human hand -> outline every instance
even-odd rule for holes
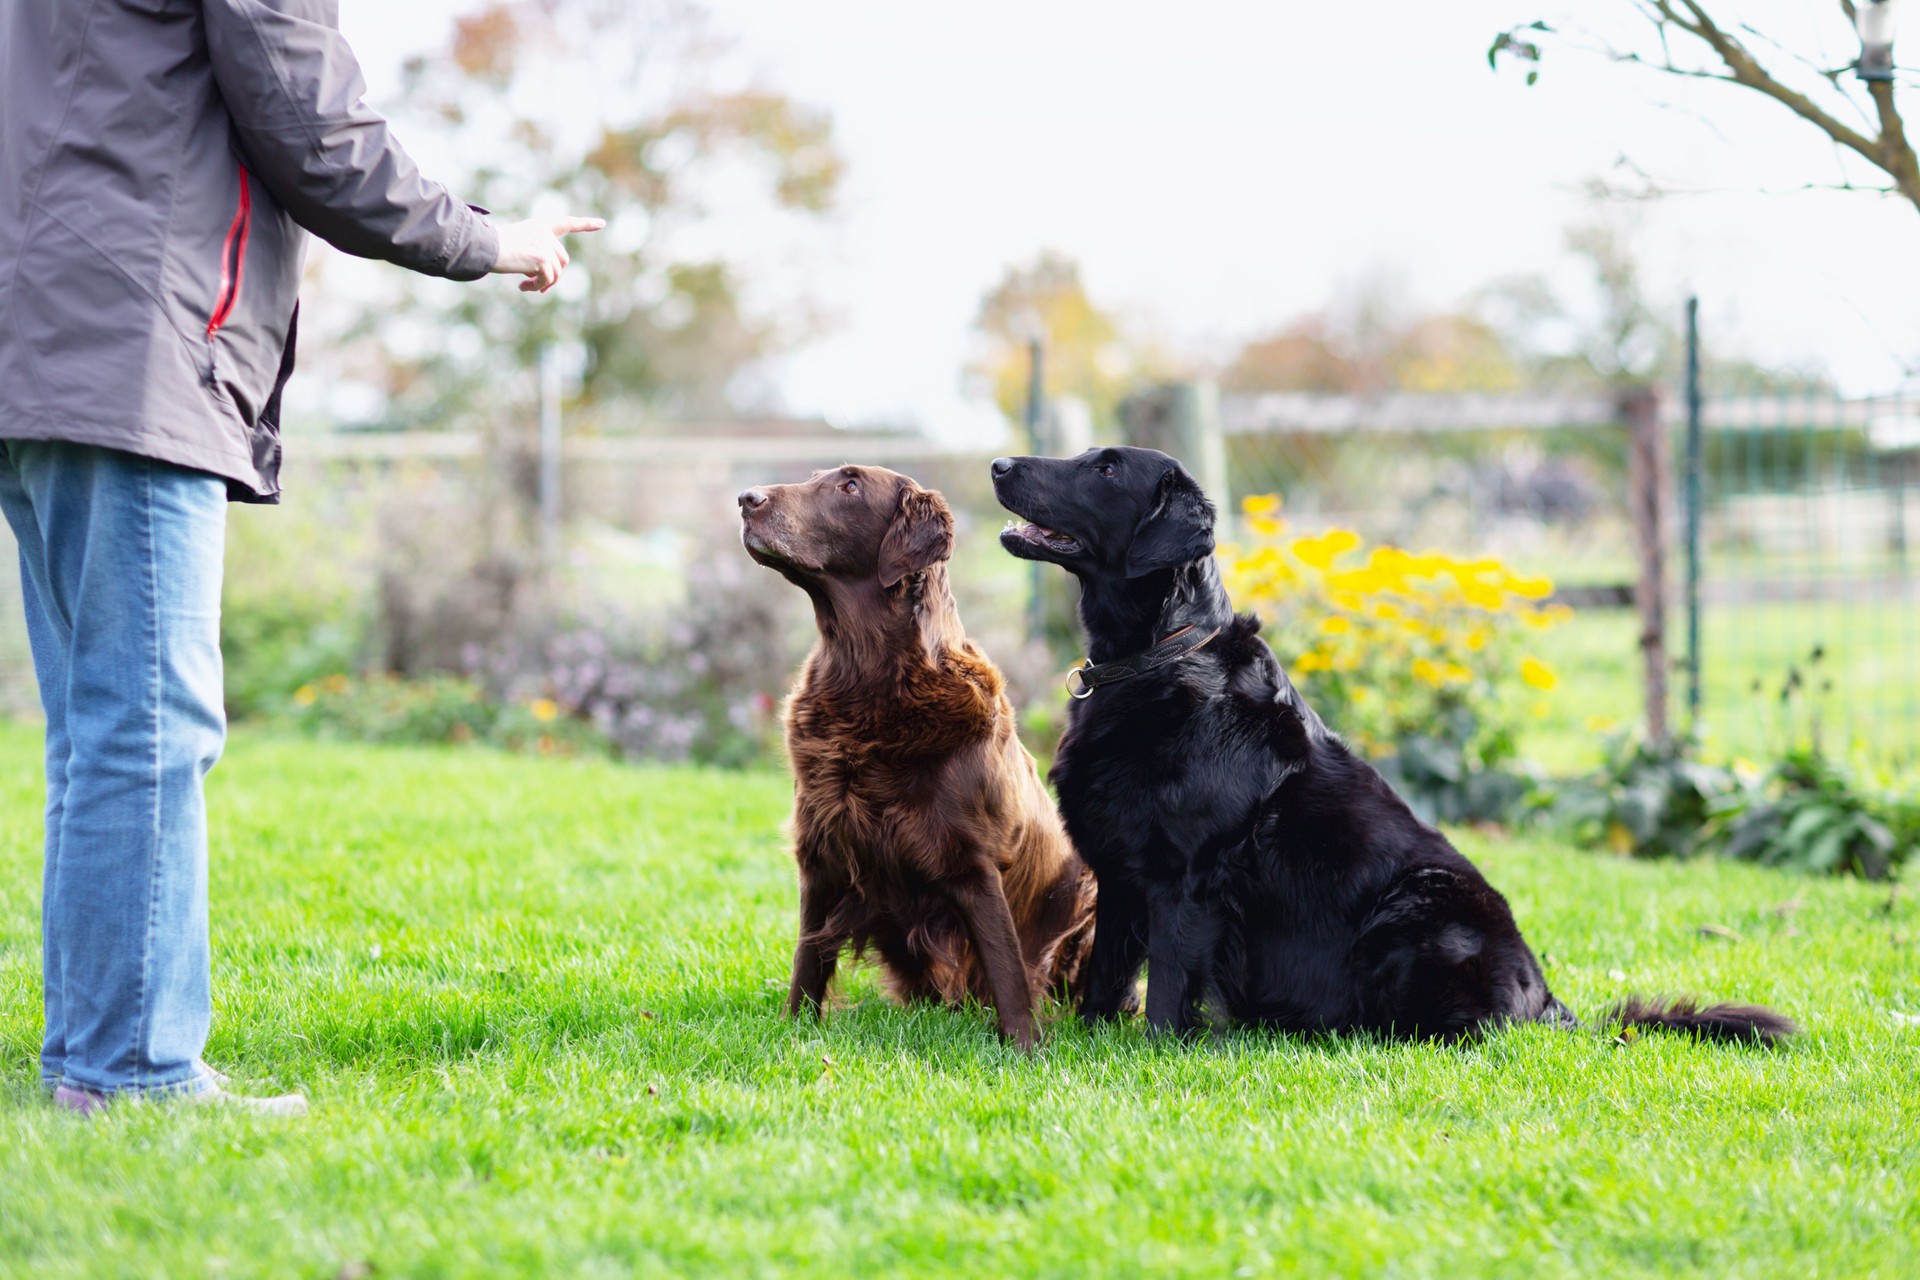
[[[528,276],[518,287],[525,292],[547,292],[557,283],[570,258],[562,239],[566,235],[599,231],[606,226],[601,218],[571,216],[557,219],[529,219],[498,227],[499,246],[492,273]]]

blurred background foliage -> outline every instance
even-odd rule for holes
[[[407,63],[393,115],[428,167],[478,203],[503,211],[603,213],[608,231],[575,241],[573,270],[551,296],[444,285],[323,255],[303,319],[303,404],[289,431],[289,503],[233,520],[224,628],[230,714],[322,735],[745,765],[777,761],[779,700],[814,631],[803,598],[739,552],[731,493],[850,460],[891,465],[947,492],[960,525],[953,580],[970,631],[1006,670],[1032,748],[1049,755],[1064,719],[1061,674],[1076,654],[1029,629],[1029,570],[998,551],[986,460],[1025,448],[1032,343],[1042,345],[1046,440],[1122,441],[1129,396],[1170,380],[1212,386],[1244,417],[1270,396],[1375,407],[1397,397],[1608,397],[1655,385],[1676,401],[1683,367],[1680,295],[1644,264],[1639,206],[1598,182],[1564,237],[1562,270],[1493,278],[1436,307],[1394,269],[1374,270],[1320,305],[1276,299],[1272,322],[1198,350],[1168,341],[1139,305],[1107,295],[1064,245],[1011,262],[979,287],[972,356],[954,375],[1001,411],[1004,437],[955,443],[902,424],[853,430],[784,415],[772,370],[780,356],[832,329],[808,268],[845,195],[847,164],[829,112],[742,70],[736,43],[688,0],[518,0],[467,9],[437,50]],[[1432,819],[1554,823],[1571,841],[1638,857],[1722,853],[1811,870],[1887,874],[1920,836],[1903,757],[1860,759],[1837,711],[1820,726],[1820,700],[1896,708],[1913,700],[1912,642],[1875,596],[1813,610],[1765,592],[1781,575],[1858,578],[1897,572],[1879,524],[1834,551],[1835,506],[1886,501],[1913,468],[1864,426],[1800,429],[1838,399],[1821,369],[1755,362],[1708,342],[1705,385],[1770,398],[1778,411],[1708,432],[1704,454],[1717,562],[1752,600],[1737,627],[1779,642],[1716,668],[1708,691],[1718,714],[1695,743],[1638,742],[1635,620],[1578,592],[1629,580],[1625,437],[1614,425],[1319,429],[1238,425],[1224,434],[1222,566],[1312,704]],[[565,419],[559,535],[542,523],[542,413]],[[1867,646],[1817,669],[1801,655],[1846,640]],[[0,636],[0,661],[25,665],[14,640]]]

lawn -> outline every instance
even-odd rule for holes
[[[1155,1044],[1137,1024],[1090,1033],[1056,1012],[1035,1057],[1001,1047],[983,1013],[893,1009],[859,969],[824,1024],[781,1017],[795,895],[780,830],[789,792],[783,777],[520,759],[473,749],[372,749],[240,736],[215,779],[214,909],[217,1018],[208,1057],[258,1088],[299,1086],[315,1104],[300,1124],[164,1107],[133,1107],[91,1123],[52,1112],[36,1088],[38,813],[34,731],[0,728],[0,1272],[19,1276],[1018,1275],[1909,1276],[1920,1253],[1920,905],[1881,886],[1799,879],[1738,866],[1633,864],[1564,852],[1541,840],[1461,837],[1514,903],[1558,993],[1587,1014],[1628,989],[1750,997],[1790,1010],[1809,1032],[1785,1053],[1524,1027],[1463,1049],[1234,1034],[1196,1045]]]
[[[1703,740],[1709,758],[1768,762],[1808,735],[1817,716],[1824,746],[1901,782],[1911,778],[1920,735],[1920,604],[1911,600],[1713,605],[1703,617]],[[1559,673],[1560,682],[1543,719],[1526,723],[1521,741],[1522,754],[1558,775],[1588,769],[1597,764],[1604,734],[1638,726],[1642,710],[1637,616],[1628,610],[1583,609],[1568,623],[1533,637],[1531,647]],[[1676,665],[1669,684],[1671,723],[1679,730],[1688,726],[1685,671]],[[1790,668],[1801,670],[1808,691],[1785,709],[1777,696]],[[1677,664],[1685,658],[1684,615],[1671,614],[1669,646]],[[1815,647],[1824,651],[1820,664],[1808,664]]]

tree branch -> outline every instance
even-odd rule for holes
[[[1735,82],[1769,96],[1873,164],[1880,165],[1883,157],[1877,141],[1848,126],[1802,93],[1781,82],[1766,70],[1737,39],[1719,27],[1695,0],[1679,0],[1694,20],[1689,21],[1675,10],[1672,0],[1654,0],[1655,5],[1671,22],[1709,46],[1721,60]]]
[[[1869,83],[1869,92],[1874,101],[1880,122],[1880,144],[1883,154],[1877,162],[1898,184],[1903,194],[1920,208],[1920,164],[1906,135],[1903,121],[1894,101],[1894,85],[1886,80]]]
[[[1715,0],[1627,0],[1632,9],[1653,28],[1659,52],[1624,50],[1602,39],[1594,51],[1616,62],[1643,66],[1675,77],[1733,83],[1770,98],[1821,132],[1841,151],[1851,152],[1891,178],[1893,190],[1920,210],[1920,158],[1908,137],[1896,102],[1894,81],[1870,81],[1866,89],[1874,110],[1870,114],[1856,95],[1848,94],[1841,81],[1851,66],[1828,68],[1745,22],[1723,26],[1707,9]],[[1861,118],[1858,128],[1778,75],[1735,32],[1747,33],[1774,53],[1793,61],[1831,87]],[[1503,51],[1536,65],[1540,59],[1539,46],[1518,36],[1521,31],[1552,31],[1542,22],[1502,34],[1488,54],[1491,62]],[[1692,65],[1676,56],[1673,39],[1678,32],[1706,47],[1720,65]],[[1840,11],[1853,27],[1859,9],[1855,0],[1837,0]],[[1841,185],[1862,190],[1879,190],[1846,182]],[[1528,84],[1538,76],[1538,70],[1529,70]]]

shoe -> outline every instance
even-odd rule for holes
[[[211,1081],[216,1088],[224,1089],[231,1081],[229,1076],[212,1067],[203,1060],[195,1059],[195,1066],[199,1073]]]
[[[52,1100],[56,1107],[87,1118],[106,1109],[112,1100],[109,1095],[81,1088],[59,1084],[54,1090]]]
[[[282,1118],[296,1118],[305,1116],[309,1109],[306,1097],[297,1093],[266,1097],[257,1097],[230,1093],[220,1086],[211,1090],[188,1096],[187,1100],[196,1105],[224,1106]]]
[[[286,1118],[302,1117],[308,1113],[308,1101],[302,1094],[291,1094],[267,1097],[255,1097],[230,1093],[223,1088],[217,1087],[197,1094],[174,1095],[195,1105],[227,1106],[260,1114]],[[90,1117],[106,1109],[113,1101],[112,1095],[61,1084],[53,1093],[54,1106],[84,1117]]]

